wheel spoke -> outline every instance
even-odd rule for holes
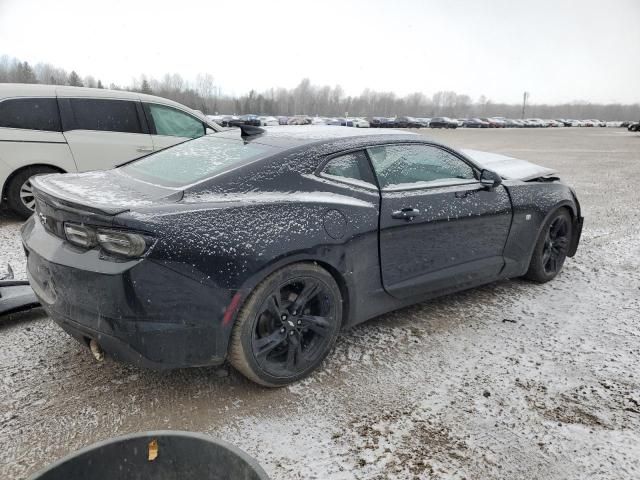
[[[308,279],[310,280],[306,280],[304,286],[302,290],[298,295],[293,305],[293,310],[299,313],[303,309],[305,305],[319,293],[319,284],[317,281]]]
[[[270,295],[268,300],[267,307],[267,311],[272,314],[275,318],[279,320],[282,310],[280,304],[280,292],[279,290]]]
[[[299,318],[302,322],[302,326],[307,328],[311,330],[319,335],[323,337],[327,336],[329,334],[331,327],[331,323],[327,317],[307,315],[304,315]]]
[[[282,343],[286,338],[286,332],[284,333],[279,330],[267,336],[257,339],[254,343],[254,352],[257,357],[267,356],[266,355]]]
[[[35,198],[33,193],[33,189],[28,179],[21,187],[19,193],[20,198],[25,206],[31,210],[33,210],[35,206]]]
[[[551,226],[549,233],[551,238],[555,240],[556,239],[560,236],[563,231],[565,226],[565,222],[563,218],[558,218]]]
[[[556,246],[558,251],[563,251],[567,248],[568,244],[568,239],[564,236],[557,238],[555,242],[555,246]]]
[[[294,336],[289,337],[288,349],[287,353],[286,364],[287,369],[292,370],[297,364],[300,360],[301,354],[301,344],[298,338],[294,334]]]

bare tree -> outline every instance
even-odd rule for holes
[[[313,85],[309,79],[304,77],[294,89],[272,88],[262,92],[253,89],[241,96],[223,95],[220,87],[215,85],[213,76],[208,73],[199,73],[191,84],[178,73],[167,73],[160,80],[144,75],[134,78],[126,89],[150,93],[171,99],[207,113],[251,113],[277,115],[288,115],[301,114],[308,115],[341,116],[348,112],[353,116],[384,116],[407,115],[420,117],[429,116],[450,116],[455,118],[497,116],[520,118],[521,105],[492,102],[483,94],[475,102],[467,95],[451,91],[440,91],[428,96],[421,92],[415,92],[399,98],[394,92],[380,92],[365,88],[360,95],[348,96],[339,84],[333,87]],[[39,63],[33,68],[26,62],[4,55],[0,59],[0,82],[38,83],[97,87],[103,88],[102,82],[89,75],[85,77],[83,82],[74,70],[69,75],[65,70],[46,63]],[[541,104],[528,104],[527,116],[547,118],[598,118],[602,120],[636,120],[640,118],[640,104],[592,104],[585,100],[555,105]],[[110,88],[118,90],[124,88],[111,82]]]

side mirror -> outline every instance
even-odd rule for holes
[[[480,183],[485,187],[491,190],[502,184],[502,178],[495,172],[491,170],[485,169],[481,171],[480,179]]]

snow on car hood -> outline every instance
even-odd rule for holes
[[[525,181],[556,174],[558,171],[535,164],[528,161],[499,154],[468,149],[462,149],[461,151],[480,166],[494,171],[506,180],[520,180]]]

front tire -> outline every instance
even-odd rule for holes
[[[568,253],[573,233],[571,216],[565,207],[553,213],[547,220],[543,227],[535,247],[527,273],[525,274],[525,278],[540,283],[544,283],[549,281],[556,277],[561,270]]]
[[[7,199],[10,209],[23,218],[27,218],[32,214],[35,208],[35,199],[31,185],[30,180],[32,176],[56,173],[60,172],[52,167],[40,166],[28,167],[18,172],[10,181],[7,188]]]
[[[342,298],[340,290],[332,276],[324,269],[314,264],[298,263],[283,268],[271,274],[257,286],[247,299],[240,311],[232,332],[229,351],[229,361],[235,368],[252,381],[267,387],[279,387],[295,382],[307,376],[320,365],[335,344],[342,321]]]

